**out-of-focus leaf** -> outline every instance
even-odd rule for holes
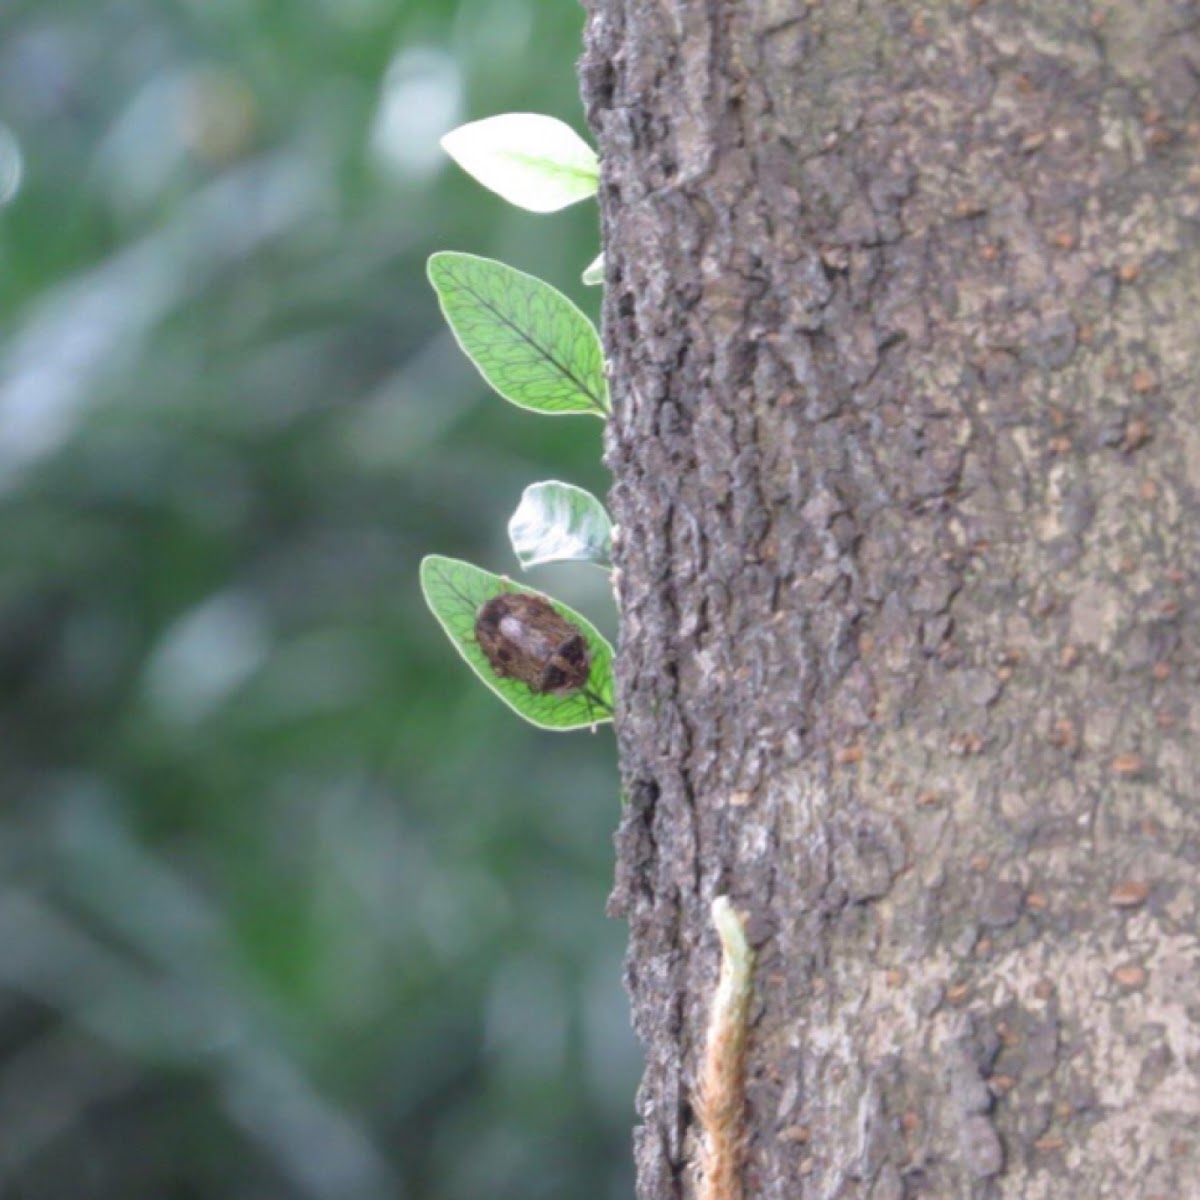
[[[603,505],[592,493],[573,485],[557,481],[547,481],[531,485],[525,489],[520,503],[510,519],[508,529],[511,545],[523,568],[554,562],[577,561],[593,563],[606,567],[611,565],[612,523]]]
[[[563,121],[543,115],[511,112],[462,125],[444,136],[441,145],[452,158],[477,181],[516,206],[539,213],[555,211],[596,194],[600,168],[594,151]]]
[[[589,265],[582,274],[581,279],[584,284],[590,286],[602,285],[604,280],[604,256],[601,252]]]
[[[419,575],[425,600],[461,656],[485,684],[522,717],[541,728],[562,731],[589,727],[611,720],[613,706],[612,647],[588,620],[571,608],[547,596],[465,562],[433,554],[422,561]],[[588,645],[591,664],[587,685],[579,690],[565,695],[534,692],[525,682],[496,675],[475,638],[475,623],[479,608],[490,598],[505,592],[518,592],[546,599],[563,618],[580,629]]]
[[[522,408],[549,414],[584,413],[605,416],[610,408],[600,340],[593,324],[567,297],[543,281],[494,260],[457,252],[438,252],[430,257],[427,271],[447,321],[461,347],[490,385],[505,399]]]

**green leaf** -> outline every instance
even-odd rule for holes
[[[582,274],[581,280],[585,285],[594,286],[603,284],[604,278],[604,256],[602,252],[589,265]]]
[[[604,417],[610,408],[600,340],[593,324],[567,297],[541,280],[494,260],[456,252],[437,252],[429,258],[428,273],[446,319],[461,347],[490,385],[505,399],[522,408],[549,414],[589,412]]]
[[[523,568],[554,562],[575,561],[595,563],[607,568],[611,565],[611,520],[602,503],[589,492],[573,485],[556,481],[547,481],[531,485],[525,489],[520,503],[509,521],[508,530],[513,549]]]
[[[455,647],[479,678],[519,715],[540,728],[564,731],[592,726],[612,720],[613,702],[612,647],[586,618],[552,598],[463,561],[431,554],[420,565],[421,585],[425,600]],[[497,676],[476,641],[474,633],[476,616],[483,603],[502,592],[519,592],[542,597],[583,633],[590,651],[591,667],[586,687],[569,695],[539,694],[519,680]]]
[[[596,154],[569,126],[554,117],[525,113],[510,113],[483,119],[456,128],[442,138],[442,147],[468,174],[512,204],[534,212],[553,212],[596,194],[600,170]]]

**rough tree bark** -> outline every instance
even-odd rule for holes
[[[613,907],[630,922],[628,982],[647,1059],[636,1151],[643,1200],[691,1195],[694,1186],[691,1087],[717,962],[708,902],[726,891],[747,916],[758,956],[747,1090],[746,1194],[756,1197],[1200,1197],[1200,947],[1197,943],[1200,438],[1200,5],[1179,0],[923,0],[590,0],[583,89],[604,162],[605,324],[616,402],[608,446],[621,539],[620,751],[627,797]]]

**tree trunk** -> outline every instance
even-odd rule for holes
[[[605,325],[615,399],[609,446],[620,568],[619,738],[626,795],[613,906],[631,925],[628,983],[647,1058],[636,1150],[642,1200],[692,1195],[696,1185],[695,1081],[718,963],[709,902],[729,893],[757,948],[746,1085],[744,1187],[751,1198],[1200,1197],[1200,950],[1197,934],[1200,439],[1200,5],[1180,1],[592,0],[582,78],[604,165]]]

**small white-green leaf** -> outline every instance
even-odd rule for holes
[[[592,286],[601,285],[604,280],[604,256],[602,252],[589,265],[582,274],[582,281],[585,285]]]
[[[611,521],[602,503],[588,491],[570,484],[556,481],[547,481],[531,485],[525,489],[520,503],[509,521],[508,530],[513,549],[523,568],[554,562],[575,561],[594,563],[608,568],[611,564]]]
[[[505,399],[522,408],[553,415],[588,412],[605,417],[609,408],[608,389],[603,367],[603,354],[596,328],[574,303],[548,283],[494,260],[456,252],[437,252],[429,258],[428,273],[445,317],[461,347],[490,385]]]
[[[596,154],[579,135],[561,120],[540,114],[510,113],[475,121],[456,128],[442,138],[442,147],[468,174],[512,204],[534,212],[552,212],[596,194],[600,170]]]
[[[545,729],[564,731],[592,726],[612,720],[613,707],[612,646],[587,619],[573,609],[545,595],[463,561],[431,554],[420,565],[420,582],[426,602],[453,645],[477,676],[512,709],[532,724]],[[590,672],[585,686],[565,695],[536,692],[520,680],[496,675],[475,637],[475,622],[480,607],[489,599],[504,592],[521,592],[543,598],[584,635],[590,655]]]

